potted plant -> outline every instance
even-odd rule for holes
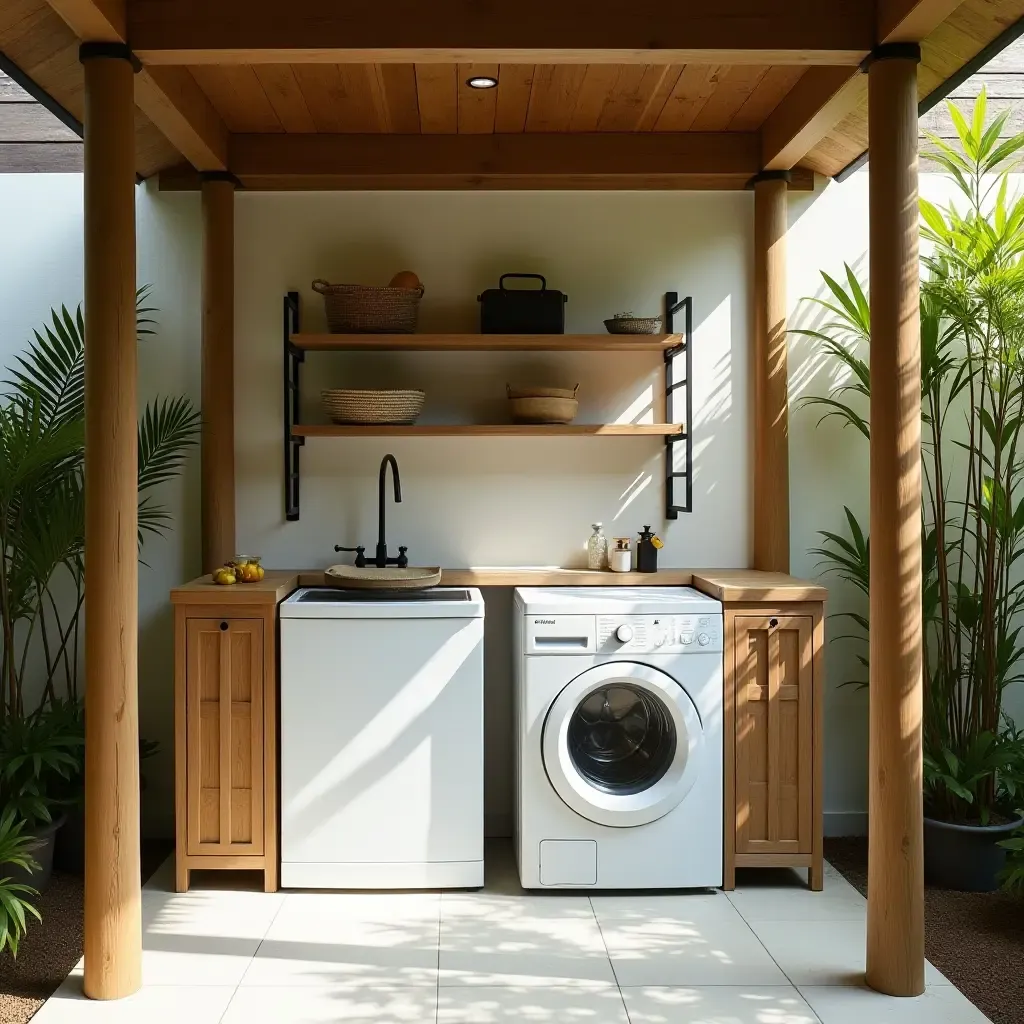
[[[980,95],[970,121],[952,104],[949,109],[959,136],[959,148],[932,137],[933,155],[961,195],[943,209],[921,200],[922,234],[926,241],[921,305],[923,549],[925,872],[932,883],[982,892],[996,888],[1006,853],[1001,843],[1022,823],[1016,810],[1024,780],[1024,742],[1002,711],[1003,690],[1019,679],[1024,647],[1016,617],[1024,602],[1024,583],[1013,568],[1024,552],[1024,239],[1024,199],[1010,196],[1007,161],[1024,146],[1024,134],[1001,140],[1006,114],[986,125],[986,97]],[[848,381],[829,396],[806,399],[869,437],[870,424],[860,398],[870,397],[870,368],[861,353],[870,340],[870,308],[864,289],[849,266],[843,284],[823,274],[831,298],[814,300],[830,317],[821,328],[796,332],[818,341],[850,371]],[[818,553],[829,568],[868,594],[869,540],[853,513],[846,508],[849,535],[826,533]],[[854,635],[863,640],[869,628],[868,616],[853,611]]]
[[[56,744],[50,752],[79,756],[84,737],[79,681],[79,645],[84,589],[84,321],[80,307],[74,316],[63,306],[36,335],[10,372],[6,394],[0,397],[0,598],[0,763],[0,801],[6,785],[18,791],[20,801],[38,799],[38,806],[26,809],[28,829],[50,825],[41,808],[59,807],[80,816],[82,772],[63,757],[24,756],[33,742]],[[159,399],[147,405],[140,418],[138,443],[139,537],[166,532],[171,517],[153,498],[152,489],[178,473],[189,447],[196,443],[201,417],[186,397]],[[141,339],[153,333],[152,309],[145,305],[146,288],[138,296],[138,332]],[[41,670],[35,652],[42,652]]]
[[[0,954],[7,948],[16,958],[21,938],[25,934],[29,916],[42,920],[36,907],[28,902],[28,898],[39,895],[34,888],[13,878],[10,873],[16,870],[29,875],[36,866],[31,853],[32,839],[23,833],[24,823],[18,820],[14,809],[7,809],[0,817],[0,897]]]

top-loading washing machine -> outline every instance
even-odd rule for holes
[[[521,882],[525,888],[680,888],[720,886],[723,879],[723,621],[721,604],[690,588],[520,588],[515,591],[516,852]]]

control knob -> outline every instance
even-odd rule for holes
[[[707,646],[710,642],[710,637],[705,633],[701,633],[698,637],[698,641],[699,645],[703,646]]]
[[[615,635],[617,640],[622,643],[628,643],[632,640],[634,635],[632,627],[627,624],[621,624],[616,630]]]

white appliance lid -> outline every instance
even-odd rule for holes
[[[345,590],[339,588],[305,587],[297,590],[280,605],[280,617],[286,618],[327,619],[434,618],[484,618],[484,603],[480,591],[475,588],[451,588],[439,587],[415,591]]]
[[[721,613],[722,603],[690,587],[557,587],[553,588],[517,588],[515,592],[516,603],[522,614],[589,614],[604,615],[627,614],[698,614]]]

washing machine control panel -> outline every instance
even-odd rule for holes
[[[622,652],[656,654],[701,653],[721,652],[723,648],[723,630],[721,614],[701,615],[668,615],[596,616],[596,650],[601,653],[615,653]]]

